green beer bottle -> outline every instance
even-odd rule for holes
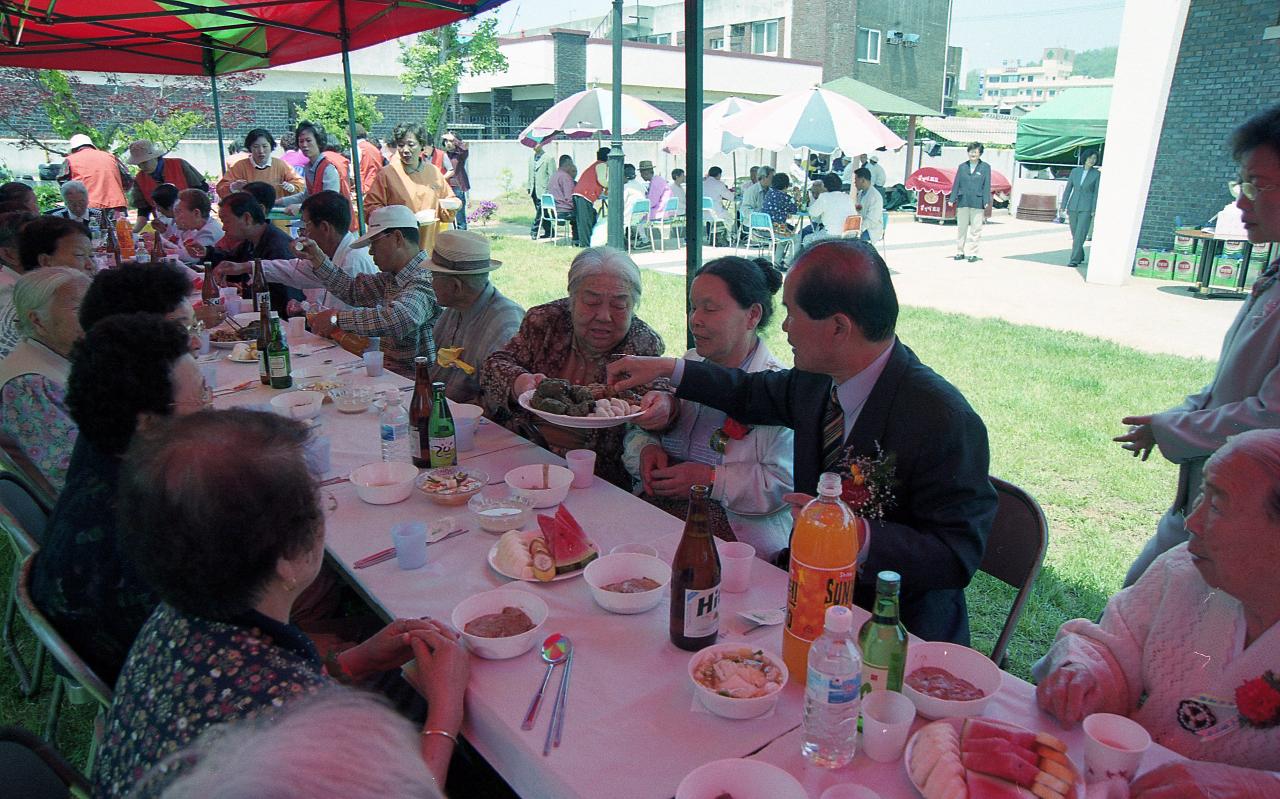
[[[432,385],[433,397],[428,426],[428,441],[430,452],[430,464],[431,468],[457,466],[455,426],[445,395],[445,383],[435,381]]]
[[[270,386],[275,389],[286,389],[292,386],[290,350],[287,342],[278,313],[272,310],[269,317],[271,328],[266,353],[265,352]]]
[[[878,688],[900,692],[902,688],[908,643],[907,631],[899,620],[899,593],[901,578],[898,573],[891,571],[881,571],[877,578],[877,594],[871,618],[861,626],[858,636],[858,644],[862,658],[862,695]]]

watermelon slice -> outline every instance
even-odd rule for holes
[[[537,518],[545,542],[555,561],[557,575],[582,569],[599,554],[595,545],[589,540],[576,520],[562,505],[553,517],[539,514]]]
[[[1032,765],[1039,766],[1039,756],[1033,751],[1016,746],[1001,738],[968,738],[962,745],[962,752],[981,755],[996,754],[1010,754],[1025,760]]]
[[[972,739],[987,738],[1002,739],[1014,746],[1034,751],[1037,741],[1035,734],[1027,730],[1003,724],[989,720],[972,717],[965,720],[962,736],[962,750],[968,751],[967,743]]]
[[[1002,778],[1029,788],[1035,784],[1040,771],[1038,767],[1010,753],[987,754],[977,753],[964,753],[961,758],[965,769]]]
[[[1022,788],[1011,783],[970,770],[966,772],[967,799],[1034,799],[1034,795]]]

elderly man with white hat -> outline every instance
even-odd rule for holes
[[[191,187],[209,192],[209,185],[201,173],[183,159],[167,156],[150,140],[140,140],[130,144],[128,163],[138,167],[139,171],[134,177],[134,186],[130,194],[130,202],[138,213],[135,232],[140,231],[153,211],[152,195],[161,184],[168,183],[173,185],[180,191]]]
[[[418,219],[407,206],[389,204],[369,214],[367,232],[352,243],[352,249],[368,248],[379,273],[351,275],[336,266],[312,239],[299,239],[302,254],[311,261],[314,275],[336,297],[351,306],[350,310],[324,310],[308,314],[308,321],[314,334],[332,337],[337,331],[348,331],[364,336],[379,336],[387,368],[410,378],[414,376],[414,357],[436,358],[433,328],[441,312],[432,284],[432,273],[428,267],[429,255],[420,246]]]
[[[81,133],[72,136],[69,143],[70,151],[63,163],[59,181],[75,180],[82,181],[88,190],[90,207],[97,209],[113,209],[124,210],[126,203],[124,186],[130,179],[128,171],[113,154],[97,149],[88,135]]]
[[[446,385],[446,397],[458,403],[480,404],[481,392],[478,369],[491,354],[505,345],[518,330],[524,317],[524,309],[499,291],[489,280],[489,273],[500,267],[503,263],[490,257],[490,241],[483,235],[472,231],[448,230],[438,234],[428,267],[432,274],[432,283],[438,303],[445,308],[433,330],[440,365],[446,367],[439,375]]]

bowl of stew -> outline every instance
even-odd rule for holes
[[[902,692],[912,700],[921,716],[931,719],[980,715],[984,711],[992,696],[1000,690],[1003,672],[987,656],[971,648],[948,642],[912,642],[908,649]]]

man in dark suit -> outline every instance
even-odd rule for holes
[[[985,149],[980,142],[971,142],[967,149],[968,159],[957,167],[951,194],[951,200],[955,206],[957,229],[957,252],[954,260],[963,260],[966,256],[969,262],[980,260],[977,254],[980,237],[986,213],[991,208],[991,169],[989,164],[980,159]]]
[[[1075,267],[1083,263],[1085,258],[1084,243],[1091,227],[1095,211],[1100,180],[1100,173],[1095,167],[1098,160],[1097,150],[1089,150],[1084,153],[1083,166],[1075,167],[1070,174],[1061,202],[1061,210],[1068,215],[1073,244],[1068,266]]]
[[[996,496],[988,478],[989,453],[986,427],[958,390],[922,363],[894,334],[899,305],[885,262],[869,243],[849,240],[823,240],[802,252],[788,275],[782,298],[788,314],[783,326],[794,352],[795,369],[751,374],[710,364],[663,358],[626,357],[608,366],[610,382],[622,389],[668,376],[678,387],[676,396],[715,407],[746,424],[783,425],[795,429],[795,487],[797,492],[814,493],[819,475],[850,455],[893,458],[892,505],[881,519],[869,519],[871,532],[854,602],[869,610],[874,600],[875,573],[888,568],[902,574],[901,615],[907,629],[924,639],[969,643],[969,629],[963,591],[980,563],[996,508]],[[645,397],[646,415],[639,420],[657,428],[672,421],[670,396],[652,392]]]

